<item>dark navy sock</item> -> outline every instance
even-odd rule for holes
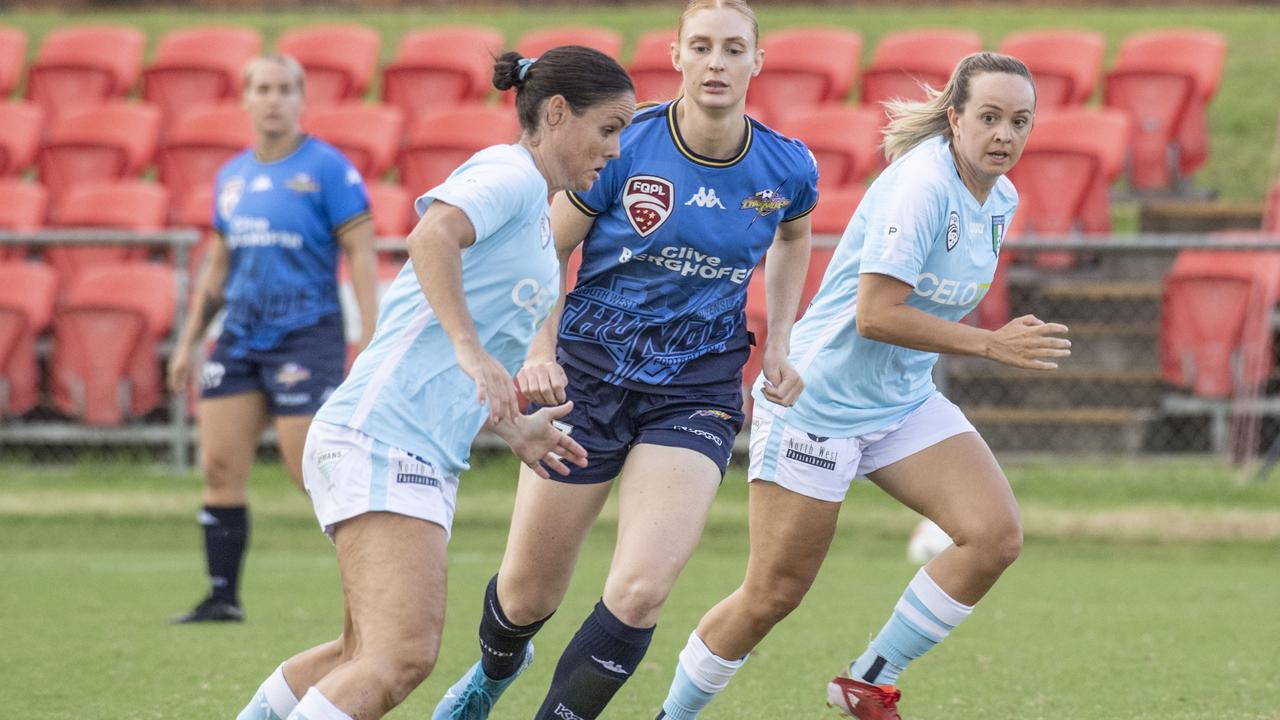
[[[239,605],[238,582],[248,539],[249,523],[247,507],[213,507],[205,506],[198,517],[204,531],[207,568],[211,584],[211,596],[216,600]]]
[[[647,650],[655,628],[637,628],[626,625],[610,612],[601,599],[563,652],[554,674],[551,687],[537,715],[535,720],[591,720],[597,717],[638,666]]]
[[[527,645],[549,617],[524,626],[515,625],[505,615],[498,600],[497,585],[498,578],[496,574],[488,584],[484,597],[484,605],[478,634],[481,653],[482,670],[491,680],[502,680],[514,674],[523,659]]]

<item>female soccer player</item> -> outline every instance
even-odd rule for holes
[[[303,69],[291,56],[267,55],[247,65],[244,100],[255,131],[255,146],[223,165],[216,178],[214,218],[216,238],[209,247],[188,317],[169,363],[168,378],[172,392],[185,392],[191,379],[193,348],[218,310],[225,305],[227,313],[214,351],[200,372],[199,445],[205,485],[199,523],[203,525],[210,593],[192,609],[173,622],[240,621],[244,617],[238,594],[239,578],[249,534],[246,484],[262,430],[273,417],[282,460],[292,480],[302,489],[301,458],[304,440],[313,414],[343,378],[346,350],[336,277],[339,249],[347,253],[362,327],[359,349],[372,337],[376,311],[376,261],[367,194],[360,174],[337,149],[301,132],[299,122],[304,100]]]
[[[1018,509],[1007,481],[989,449],[959,409],[937,391],[930,377],[939,352],[974,355],[1021,368],[1049,370],[1070,353],[1066,327],[1023,315],[993,333],[958,322],[978,304],[994,273],[1002,241],[1017,205],[1017,193],[1004,175],[1017,163],[1033,124],[1036,96],[1030,73],[1018,59],[980,52],[961,60],[944,89],[920,103],[892,102],[884,149],[893,163],[871,186],[843,237],[814,302],[796,328],[792,358],[806,382],[806,392],[790,409],[774,402],[757,386],[750,461],[750,557],[743,585],[705,615],[683,651],[660,718],[691,719],[728,683],[751,649],[800,602],[818,572],[836,528],[838,510],[854,476],[865,476],[895,498],[940,525],[956,542],[915,575],[881,632],[843,674],[828,685],[828,702],[843,713],[865,720],[897,719],[898,691],[891,686],[908,664],[949,635],[1019,554],[1022,538]]]
[[[535,473],[569,472],[562,459],[585,467],[584,449],[550,423],[570,411],[570,402],[521,416],[511,375],[525,358],[532,336],[557,302],[560,270],[552,240],[547,197],[561,190],[587,191],[619,149],[619,138],[635,110],[634,91],[629,77],[615,62],[597,51],[573,46],[553,49],[535,61],[509,51],[495,63],[494,86],[517,89],[516,106],[523,132],[518,144],[494,146],[478,153],[416,201],[421,220],[407,239],[410,259],[384,297],[375,336],[344,382],[316,415],[304,452],[304,477],[320,523],[335,543],[344,592],[345,622],[342,637],[288,659],[264,683],[239,720],[339,720],[379,718],[396,706],[428,675],[436,662],[445,609],[446,553],[460,471],[465,470],[472,440],[486,422]]]
[[[743,1],[694,0],[682,16],[672,61],[684,76],[681,98],[639,112],[623,138],[622,153],[589,192],[571,193],[553,202],[553,225],[562,263],[580,243],[584,254],[576,288],[567,295],[558,329],[549,322],[517,378],[523,391],[538,404],[553,405],[571,399],[575,409],[563,420],[591,457],[591,466],[543,478],[522,469],[507,549],[499,572],[486,589],[480,633],[481,660],[440,700],[434,718],[482,718],[532,656],[530,640],[563,599],[583,543],[618,475],[620,520],[614,557],[601,598],[563,653],[537,718],[596,718],[643,658],[665,599],[698,541],[742,421],[741,370],[750,348],[743,314],[748,276],[768,249],[769,337],[764,353],[765,395],[783,407],[793,402],[803,386],[786,357],[809,252],[809,213],[816,202],[817,168],[808,149],[743,115],[748,83],[763,65],[754,13]]]

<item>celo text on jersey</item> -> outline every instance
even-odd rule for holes
[[[708,280],[726,278],[736,284],[743,284],[750,275],[750,268],[736,268],[725,264],[720,257],[700,252],[693,248],[688,247],[666,246],[656,254],[646,253],[634,253],[631,249],[624,246],[619,257],[619,264],[625,264],[632,261],[649,262],[682,276],[697,276]]]
[[[548,317],[556,299],[556,294],[534,278],[525,278],[518,281],[512,286],[511,299],[513,303],[533,316],[535,322],[538,326]]]
[[[940,278],[934,273],[924,272],[918,278],[914,291],[916,295],[930,299],[939,304],[956,306],[975,305],[979,302],[990,286],[990,283],[963,282],[946,278]]]

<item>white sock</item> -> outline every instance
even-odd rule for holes
[[[727,660],[714,654],[695,631],[690,636],[685,648],[680,652],[679,661],[689,679],[700,689],[709,693],[718,693],[724,689],[738,670],[742,667],[747,658]]]
[[[354,720],[345,713],[326,698],[317,687],[311,687],[303,698],[290,714],[286,720]]]
[[[299,702],[285,679],[283,672],[284,662],[260,685],[251,702],[237,715],[237,720],[285,720]]]

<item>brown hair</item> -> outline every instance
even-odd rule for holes
[[[928,86],[923,86],[927,96],[925,101],[891,100],[884,103],[891,120],[884,131],[884,151],[890,163],[928,138],[938,135],[951,139],[952,133],[946,110],[953,107],[958,112],[962,112],[969,99],[973,77],[987,72],[1012,74],[1026,78],[1035,93],[1035,86],[1031,73],[1023,62],[1010,56],[991,52],[979,52],[967,56],[958,63],[947,83],[941,91]]]

